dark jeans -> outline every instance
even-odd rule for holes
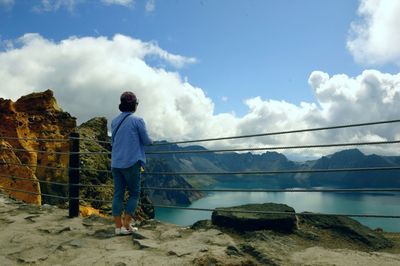
[[[127,168],[112,168],[112,173],[114,181],[114,195],[112,205],[112,216],[121,216],[123,208],[123,201],[125,193],[127,187],[129,194],[127,202],[125,208],[125,213],[126,213],[132,216],[134,215],[138,202],[140,195],[140,180],[141,176],[140,171],[140,164],[139,162],[131,167]]]

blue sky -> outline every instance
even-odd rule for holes
[[[241,116],[247,111],[242,100],[257,96],[299,103],[303,101],[314,101],[314,95],[307,82],[309,74],[316,69],[335,74],[345,73],[349,75],[357,75],[365,68],[355,62],[346,47],[346,42],[350,24],[356,17],[359,1],[340,0],[322,1],[318,0],[300,1],[287,0],[273,1],[211,1],[203,0],[181,1],[157,1],[152,12],[145,12],[146,1],[136,1],[132,8],[121,5],[107,5],[94,0],[76,4],[72,10],[63,7],[51,12],[33,12],[33,8],[39,6],[40,1],[16,1],[12,9],[3,9],[1,15],[1,35],[3,39],[15,39],[28,32],[40,33],[43,37],[57,41],[73,36],[106,36],[111,37],[118,33],[138,38],[144,41],[155,41],[166,51],[196,58],[199,62],[187,67],[180,71],[191,83],[204,89],[208,96],[214,100],[217,113],[234,111]],[[386,71],[393,71],[390,66],[382,67]]]
[[[364,78],[364,70],[370,70],[377,75],[386,74],[389,79],[395,77],[394,86],[396,96],[398,86],[397,77],[399,70],[399,50],[392,51],[384,45],[375,49],[380,43],[393,41],[395,46],[398,39],[388,40],[398,33],[398,20],[382,21],[382,14],[391,16],[390,10],[399,10],[399,5],[389,0],[391,6],[380,0],[326,0],[237,0],[233,1],[189,0],[152,1],[138,0],[50,0],[44,1],[0,0],[0,33],[2,45],[2,54],[10,62],[11,51],[27,52],[19,59],[35,62],[29,55],[28,50],[33,41],[20,40],[25,35],[34,33],[44,46],[48,41],[55,47],[61,48],[63,41],[90,38],[97,43],[104,37],[112,43],[118,43],[113,38],[119,35],[153,46],[152,52],[146,51],[144,57],[139,57],[147,67],[161,75],[159,69],[170,75],[178,75],[180,87],[190,83],[190,93],[183,88],[177,89],[162,91],[162,83],[158,84],[160,93],[170,94],[188,94],[204,104],[204,111],[215,124],[232,124],[236,127],[241,127],[252,119],[255,124],[249,127],[254,130],[265,131],[299,125],[309,126],[345,122],[346,119],[337,118],[327,106],[339,105],[337,95],[344,91],[343,83],[353,84],[355,80]],[[3,88],[2,97],[16,98],[26,92],[40,90],[40,86],[53,88],[60,83],[36,82],[37,77],[31,78],[13,75],[15,85],[25,80],[20,93],[9,93],[12,88]],[[184,118],[175,130],[166,131],[158,137],[172,138],[186,134],[191,137],[205,136],[210,133],[196,134],[187,128],[193,118]],[[152,102],[149,96],[151,87],[139,89],[148,104]],[[229,130],[222,128],[217,131],[234,134],[247,132],[241,129]],[[275,121],[276,126],[260,127],[262,121]],[[184,60],[177,66],[167,56],[179,56],[179,60]],[[83,115],[77,111],[75,115],[85,119],[94,113]],[[69,106],[64,99],[59,99],[65,109]],[[150,110],[144,110],[141,115],[150,117]],[[60,76],[66,71],[55,65]],[[390,29],[381,36],[379,29]],[[160,128],[162,122],[153,121]],[[318,118],[313,115],[316,111],[320,113]],[[64,92],[72,88],[65,85]],[[143,84],[152,83],[138,79]],[[294,117],[289,124],[287,117]],[[363,32],[368,32],[368,37],[363,36]],[[374,54],[371,50],[383,51]],[[281,116],[284,121],[280,121],[276,116]],[[181,95],[174,102],[180,102]],[[375,115],[377,119],[386,117]],[[322,84],[321,80],[331,82]],[[113,115],[106,113],[108,119]],[[366,117],[363,122],[373,118]],[[357,109],[357,113],[364,113]]]

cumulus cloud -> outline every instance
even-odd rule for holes
[[[26,34],[14,42],[10,49],[0,52],[0,97],[16,99],[21,96],[33,92],[53,89],[62,108],[78,118],[80,123],[96,116],[104,116],[111,120],[118,112],[119,94],[126,90],[134,91],[140,100],[138,115],[145,119],[152,137],[156,139],[181,140],[281,131],[374,121],[397,119],[400,102],[400,74],[395,75],[382,73],[374,70],[367,70],[354,78],[342,74],[330,76],[326,73],[319,71],[312,72],[309,78],[310,87],[315,91],[316,102],[295,104],[284,101],[257,97],[245,100],[248,112],[240,118],[233,113],[214,113],[214,101],[205,94],[203,89],[193,85],[180,75],[178,69],[172,71],[165,68],[155,67],[148,63],[148,58],[161,60],[165,63],[182,67],[196,60],[180,55],[172,54],[164,50],[155,43],[145,42],[125,35],[116,35],[111,39],[104,37],[72,37],[56,43],[37,34]],[[400,139],[400,128],[398,124],[287,135],[283,135],[209,143],[203,143],[210,148],[221,147],[240,147],[279,146]],[[334,151],[332,149],[288,150],[288,155],[317,156]],[[394,148],[370,148],[366,151],[388,154],[395,152]]]
[[[146,12],[153,12],[155,9],[155,0],[148,0],[146,3],[145,8]]]
[[[358,12],[360,17],[360,21],[353,22],[351,26],[350,35],[347,42],[347,47],[357,61],[361,63],[374,64],[394,63],[400,65],[400,1],[396,0],[362,0],[359,7]]]

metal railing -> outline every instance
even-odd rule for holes
[[[22,181],[48,184],[60,186],[68,186],[68,196],[64,196],[40,193],[13,188],[2,188],[3,190],[57,198],[66,200],[67,199],[69,203],[69,217],[75,217],[79,215],[79,201],[112,203],[111,199],[98,199],[79,197],[79,192],[81,187],[111,188],[114,186],[104,185],[84,184],[80,183],[80,171],[92,171],[102,173],[111,173],[110,170],[93,169],[80,166],[80,155],[109,155],[110,151],[104,152],[92,152],[80,151],[80,142],[94,141],[100,144],[105,143],[110,144],[110,141],[103,141],[85,138],[80,138],[79,133],[72,133],[68,139],[19,138],[15,137],[0,136],[0,139],[9,140],[47,142],[69,142],[70,149],[69,152],[34,150],[29,150],[18,148],[0,148],[0,150],[7,150],[18,153],[22,152],[31,153],[41,153],[69,155],[69,168],[1,161],[0,165],[28,167],[33,168],[42,168],[51,170],[68,172],[69,179],[68,183],[64,183],[26,178],[19,176],[0,174],[1,177]],[[224,171],[204,172],[144,172],[143,175],[169,175],[186,176],[207,175],[211,176],[226,175],[272,175],[306,173],[326,173],[349,172],[394,171],[400,170],[400,164],[399,166],[323,169],[288,169],[257,171]],[[387,141],[341,143],[319,144],[291,146],[247,148],[217,149],[212,150],[146,151],[147,155],[166,154],[211,153],[243,151],[275,150],[290,149],[300,149],[355,146],[399,144],[400,140],[389,140]],[[144,186],[143,190],[176,191],[230,192],[341,192],[361,193],[368,192],[400,192],[400,188],[364,188],[342,189],[221,189],[190,188],[168,187],[156,187]],[[307,132],[376,125],[400,122],[400,120],[390,120],[374,122],[295,130],[227,137],[180,141],[167,143],[157,143],[151,146],[163,146],[168,145],[245,138]],[[361,217],[378,218],[400,218],[400,215],[353,214],[331,213],[301,213],[261,212],[237,210],[231,212],[257,213],[268,214],[286,214],[304,216],[308,216],[312,215]],[[157,205],[151,206],[162,208],[169,208],[196,211],[214,211],[217,209],[199,208],[192,208],[179,206]]]

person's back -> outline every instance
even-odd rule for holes
[[[140,194],[140,169],[146,162],[144,146],[153,143],[148,136],[144,120],[132,114],[136,111],[138,101],[134,93],[130,92],[125,92],[121,95],[119,108],[121,112],[111,123],[112,133],[112,159],[111,166],[114,183],[114,194],[112,206],[112,211],[115,223],[115,235],[124,235],[131,234],[133,230],[137,230],[137,228],[133,228],[130,223],[135,212]],[[129,196],[125,208],[125,214],[122,220],[123,202],[126,188],[128,188]]]
[[[113,120],[111,124],[111,128],[113,133],[112,152],[112,158],[111,167],[118,168],[126,168],[133,165],[138,161],[141,161],[144,165],[146,161],[144,150],[144,145],[148,145],[152,142],[147,133],[143,119],[136,116],[129,112],[123,112]],[[114,133],[116,129],[121,122],[122,122],[118,130],[117,134]]]

